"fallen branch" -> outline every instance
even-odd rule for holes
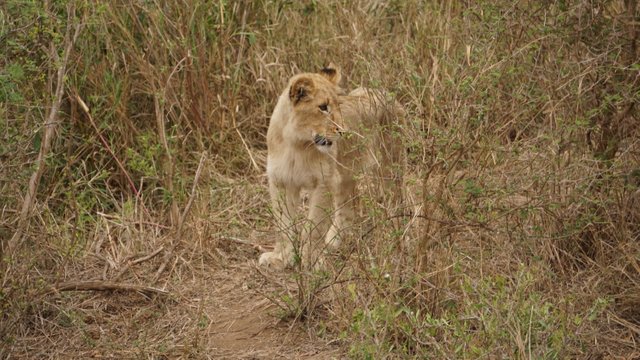
[[[164,246],[162,246],[156,250],[152,253],[143,257],[138,258],[138,259],[132,261],[131,264],[137,264],[150,259],[154,257],[158,254],[163,250],[164,250]]]
[[[161,289],[152,287],[137,285],[113,283],[112,282],[90,281],[84,282],[70,282],[62,283],[53,288],[49,293],[55,292],[72,291],[132,291],[150,294],[170,295],[168,291]]]
[[[131,261],[127,261],[127,264],[123,267],[121,271],[112,278],[112,281],[115,281],[119,279],[123,274],[127,272],[131,265],[134,265],[143,262],[152,258],[159,254],[163,249],[164,251],[164,246],[161,246],[153,252],[147,255]]]

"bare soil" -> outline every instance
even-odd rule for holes
[[[262,291],[267,290],[269,285],[264,283],[265,279],[257,274],[251,261],[234,264],[233,269],[223,269],[214,275],[214,281],[223,284],[217,292],[219,296],[211,296],[206,312],[214,319],[210,328],[208,346],[221,356],[232,358],[279,358],[320,359],[341,358],[344,354],[341,348],[317,337],[311,329],[306,329],[303,324],[278,319],[277,314],[282,311],[270,301],[251,287],[258,286]]]
[[[30,324],[23,334],[16,337],[11,349],[2,352],[9,358],[45,358],[58,359],[103,358],[126,359],[130,358],[153,359],[195,358],[210,359],[333,359],[346,357],[344,345],[330,336],[321,337],[302,321],[282,320],[282,310],[269,298],[278,292],[277,285],[270,278],[286,278],[286,274],[257,268],[255,260],[259,252],[257,247],[220,239],[220,246],[203,255],[201,259],[186,259],[186,252],[179,254],[159,287],[169,291],[168,295],[147,295],[131,291],[72,291],[49,295],[31,306]],[[143,266],[132,267],[130,271],[137,279],[139,285],[145,285],[144,278],[153,273],[162,259],[153,259]],[[121,282],[134,283],[130,278]]]

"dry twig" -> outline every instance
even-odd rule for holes
[[[164,246],[161,246],[153,252],[147,255],[134,260],[130,261],[124,266],[120,272],[113,277],[112,281],[116,281],[118,279],[127,272],[131,265],[139,264],[140,263],[148,260],[154,257],[159,254],[163,249],[164,251]]]
[[[263,247],[257,244],[253,243],[249,241],[234,237],[226,236],[224,236],[220,238],[220,239],[229,241],[244,245],[250,246],[251,247],[262,252],[265,251]]]
[[[53,292],[72,291],[112,291],[116,290],[123,291],[132,291],[150,294],[154,294],[169,295],[169,292],[165,290],[157,288],[145,286],[128,284],[122,284],[110,282],[94,281],[88,281],[84,282],[68,282],[62,283],[53,288],[49,293]]]

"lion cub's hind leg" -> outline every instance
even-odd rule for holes
[[[332,211],[332,193],[329,187],[325,184],[321,184],[311,191],[309,202],[309,213],[303,229],[302,238],[303,243],[301,249],[302,260],[305,267],[311,269],[321,269],[323,265],[322,251],[324,248],[324,240],[331,225]]]
[[[403,180],[406,167],[406,157],[404,145],[402,140],[404,137],[403,133],[406,121],[404,111],[401,105],[395,101],[388,99],[385,94],[380,94],[376,99],[378,119],[378,125],[376,137],[380,146],[379,146],[377,155],[380,163],[378,170],[377,192],[381,197],[382,202],[386,202],[393,212],[398,212],[402,204],[404,198],[403,189]]]
[[[329,230],[326,235],[325,242],[330,249],[338,249],[346,234],[350,232],[355,217],[356,193],[356,182],[350,175],[343,178],[335,184],[333,193],[334,197],[334,214],[333,221]]]

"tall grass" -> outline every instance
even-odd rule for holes
[[[83,2],[44,2],[8,0],[0,11],[0,137],[0,198],[3,205],[0,229],[4,250],[16,231],[24,233],[15,252],[4,253],[1,293],[3,343],[34,335],[30,318],[47,304],[42,291],[60,281],[78,278],[94,264],[88,259],[116,237],[111,256],[119,263],[133,254],[194,248],[174,236],[190,197],[198,162],[204,152],[209,156],[186,235],[203,240],[203,232],[248,234],[269,220],[262,179],[268,117],[287,78],[300,71],[312,71],[329,62],[340,64],[349,89],[359,86],[388,89],[407,110],[409,124],[398,132],[407,148],[405,208],[395,209],[376,192],[375,179],[363,179],[359,235],[321,282],[300,282],[298,305],[311,327],[321,324],[345,341],[353,358],[409,357],[446,358],[512,357],[521,358],[581,358],[589,355],[635,357],[640,329],[640,178],[637,104],[640,99],[638,33],[640,9],[636,1],[578,2],[280,1]],[[55,87],[66,30],[77,24],[84,25],[67,65],[62,109],[57,115],[57,130],[27,223],[17,221],[36,154],[41,148],[44,121]],[[237,197],[258,198],[257,207],[228,207]],[[103,279],[123,276],[105,264]],[[232,189],[224,199],[216,189]]]

